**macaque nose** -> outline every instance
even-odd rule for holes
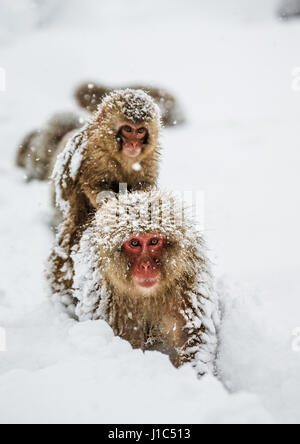
[[[151,262],[149,261],[145,262],[144,261],[141,265],[141,270],[144,271],[150,271],[152,269]]]

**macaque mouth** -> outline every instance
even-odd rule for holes
[[[142,147],[141,147],[123,146],[122,150],[125,155],[129,157],[134,158],[140,155],[142,151]]]
[[[159,283],[159,276],[155,277],[144,278],[134,277],[134,282],[139,286],[143,288],[152,288]]]
[[[117,140],[120,144],[120,151],[127,157],[131,158],[135,158],[139,156],[145,148],[148,142],[149,138],[149,134],[148,130],[145,126],[141,124],[139,125],[125,122],[120,125],[119,130],[117,136]]]

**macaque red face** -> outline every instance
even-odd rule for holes
[[[131,277],[136,285],[145,289],[150,289],[159,283],[161,274],[160,267],[160,261],[166,245],[166,239],[160,235],[152,234],[147,235],[141,235],[128,239],[123,245],[123,250],[131,262]]]
[[[118,138],[121,143],[121,148],[124,155],[131,158],[135,158],[141,154],[143,147],[147,140],[148,136],[148,130],[143,124],[137,125],[139,124],[127,123],[125,122],[120,125],[118,134]]]

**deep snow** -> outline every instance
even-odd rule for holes
[[[0,326],[7,329],[7,352],[0,352],[0,423],[28,422],[173,423],[207,423],[300,422],[300,355],[292,347],[294,329],[300,325],[299,274],[300,221],[299,196],[299,137],[300,93],[292,89],[292,72],[299,64],[300,22],[284,24],[274,19],[275,1],[266,1],[260,13],[252,6],[258,2],[229,0],[230,8],[226,9],[217,1],[185,2],[185,10],[176,1],[170,13],[166,1],[146,3],[131,1],[132,12],[120,1],[101,2],[89,0],[89,9],[85,12],[80,1],[67,2],[47,28],[31,28],[41,22],[25,8],[26,0],[18,0],[24,11],[11,26],[1,27],[0,44],[0,64],[7,72],[7,92],[0,92],[1,161],[0,166],[0,270]],[[185,106],[189,122],[184,126],[164,131],[162,141],[164,149],[161,182],[163,188],[179,190],[204,190],[206,195],[206,234],[214,262],[224,312],[218,363],[221,382],[211,376],[197,382],[191,368],[173,369],[167,358],[156,353],[143,354],[112,335],[110,329],[101,321],[78,324],[55,311],[47,299],[43,270],[53,237],[49,227],[49,195],[46,183],[24,183],[23,173],[12,167],[16,146],[25,132],[43,123],[53,112],[74,107],[71,97],[72,87],[85,78],[119,84],[124,82],[145,81],[163,85],[175,91]]]

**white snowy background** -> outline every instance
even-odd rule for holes
[[[282,22],[275,16],[279,6],[277,0],[100,0],[44,0],[0,0],[0,66],[6,70],[6,92],[0,92],[0,325],[7,332],[7,352],[0,352],[0,423],[100,422],[108,423],[300,423],[300,354],[293,349],[293,330],[300,325],[299,257],[300,245],[299,171],[300,167],[300,95],[293,80],[293,70],[300,65],[300,21]],[[25,184],[23,172],[13,167],[16,148],[24,133],[42,124],[55,111],[74,108],[71,92],[76,84],[87,78],[114,84],[140,81],[164,86],[174,91],[184,105],[188,120],[185,126],[163,131],[162,143],[164,148],[161,181],[162,188],[178,190],[204,190],[206,198],[206,235],[214,263],[224,314],[220,335],[219,380],[210,376],[198,381],[190,367],[175,370],[164,355],[131,350],[128,344],[114,337],[109,327],[102,322],[77,323],[56,313],[48,301],[43,271],[53,237],[49,227],[49,197],[47,184],[35,183]]]

